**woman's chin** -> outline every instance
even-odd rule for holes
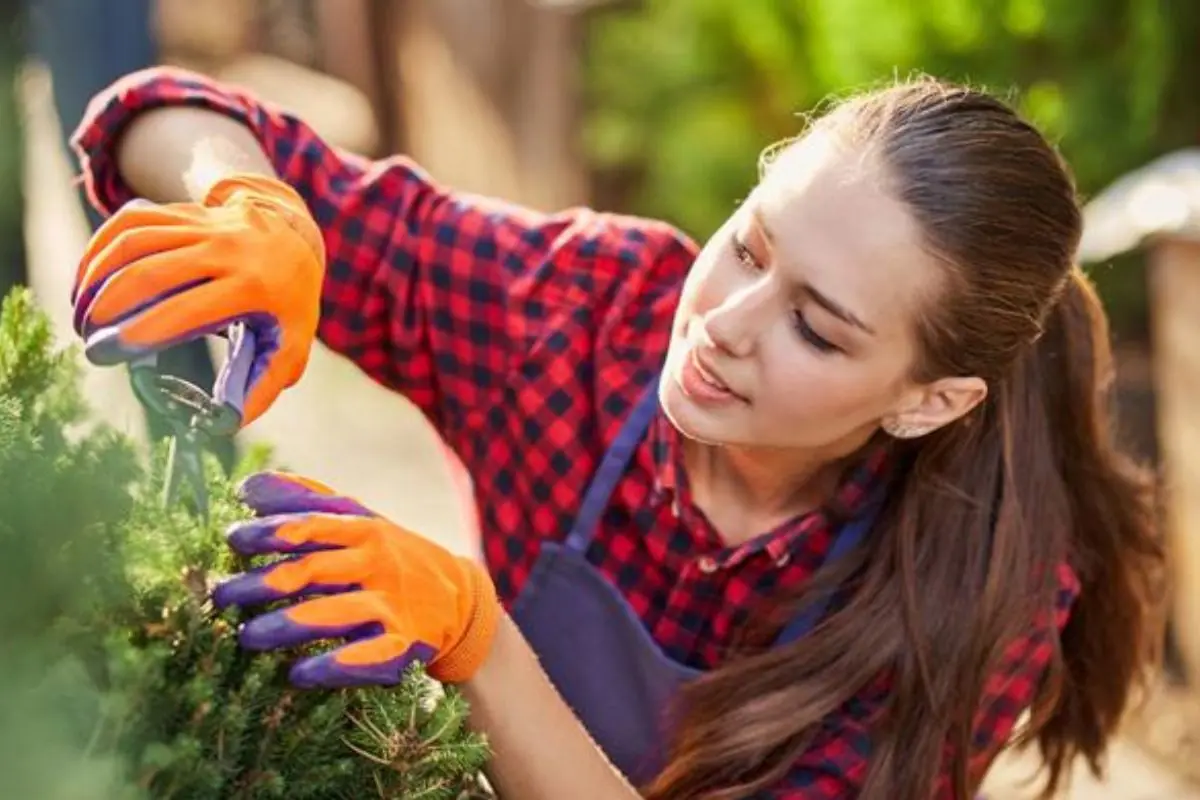
[[[666,418],[683,437],[706,445],[719,446],[727,442],[727,426],[721,424],[709,413],[690,402],[677,387],[665,386],[660,391],[660,401]]]

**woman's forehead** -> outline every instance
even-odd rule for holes
[[[905,206],[886,191],[885,173],[873,157],[841,147],[826,136],[815,134],[789,148],[779,156],[747,201],[746,210],[759,221],[770,238],[774,261],[800,282],[811,282],[830,294],[836,293],[847,307],[860,309],[863,318],[887,316],[889,307],[924,294],[938,277],[940,267],[924,246],[920,228]]]

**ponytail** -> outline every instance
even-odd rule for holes
[[[1046,794],[1053,794],[1074,758],[1081,755],[1098,776],[1107,741],[1115,733],[1134,691],[1140,688],[1158,659],[1161,646],[1164,554],[1157,532],[1151,478],[1114,447],[1109,395],[1114,377],[1106,318],[1093,288],[1079,268],[1074,268],[1034,350],[1052,435],[1051,442],[1069,502],[1071,561],[1081,586],[1060,641],[1061,653],[1033,708],[1033,724],[1023,742],[1035,737],[1048,772]]]
[[[1098,774],[1107,743],[1156,654],[1163,554],[1156,536],[1150,482],[1112,443],[1108,403],[1112,368],[1104,314],[1088,281],[1074,268],[1036,343],[1026,344],[1007,375],[996,379],[987,401],[968,418],[917,441],[897,445],[898,480],[868,545],[820,574],[785,609],[784,619],[825,586],[845,585],[847,602],[796,646],[752,651],[692,683],[684,692],[682,723],[665,770],[645,791],[651,800],[733,800],[750,797],[778,781],[821,735],[823,721],[869,687],[886,685],[871,713],[872,757],[858,796],[868,800],[928,800],[944,770],[954,797],[972,797],[996,751],[981,753],[971,746],[986,683],[1010,656],[1011,643],[1031,637],[1054,648],[1048,671],[1030,698],[1030,724],[1015,737],[1017,746],[1037,742],[1047,771],[1046,797],[1056,790],[1078,755]],[[1064,569],[1080,584],[1064,629],[1061,622]]]

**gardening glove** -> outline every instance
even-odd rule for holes
[[[130,202],[110,218],[91,239],[80,262],[72,292],[75,331],[84,339],[87,358],[99,366],[127,362],[175,344],[218,332],[236,322],[243,322],[254,335],[245,339],[254,347],[242,424],[251,423],[303,374],[316,333],[325,265],[323,237],[299,193],[281,181],[258,175],[237,175],[215,183],[201,203],[153,204],[142,200]]]
[[[249,620],[239,633],[242,646],[256,651],[295,646],[332,638],[348,638],[351,642],[297,662],[291,671],[291,682],[304,687],[340,687],[365,684],[395,684],[413,661],[424,663],[431,677],[449,683],[464,681],[473,675],[488,654],[501,612],[493,583],[483,567],[389,521],[316,482],[275,471],[251,475],[240,488],[243,501],[253,509],[258,518],[233,525],[228,534],[229,545],[242,555],[283,554],[289,557],[229,579],[215,588],[212,599],[218,607],[258,605],[284,599],[300,601]]]

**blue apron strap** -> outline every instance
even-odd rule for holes
[[[830,549],[825,558],[824,563],[831,563],[845,556],[867,536],[877,517],[882,503],[883,491],[878,491],[857,516],[844,525],[836,534]],[[832,592],[818,599],[789,622],[776,640],[776,645],[788,645],[802,638],[812,630],[825,614],[832,599]]]
[[[565,543],[567,549],[582,553],[586,551],[596,533],[613,491],[623,476],[633,455],[657,413],[659,376],[656,375],[623,424],[616,438],[605,454],[600,465],[592,479]]]

